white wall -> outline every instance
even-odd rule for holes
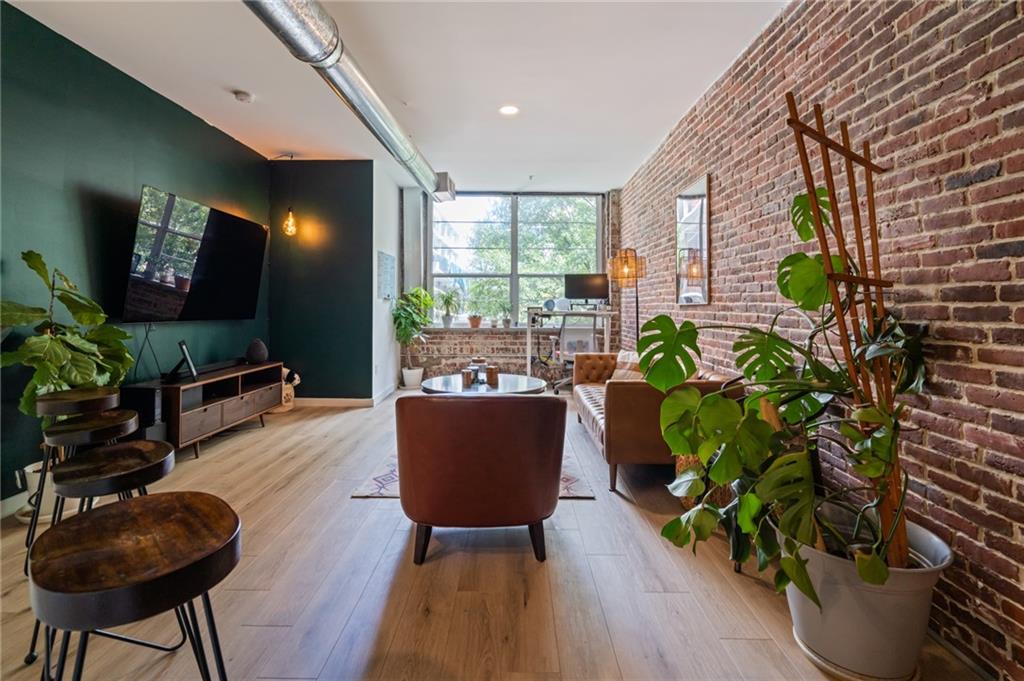
[[[374,165],[373,268],[373,318],[372,322],[373,344],[373,395],[375,402],[385,397],[396,389],[400,372],[399,346],[395,340],[391,314],[393,302],[377,297],[377,269],[378,252],[382,251],[396,258],[396,273],[401,268],[400,253],[400,235],[401,231],[400,204],[400,189],[376,161]],[[400,292],[396,281],[396,294]]]

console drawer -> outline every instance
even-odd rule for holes
[[[222,404],[216,404],[189,412],[181,415],[179,437],[179,442],[188,442],[219,429],[222,424]]]
[[[252,393],[247,393],[239,396],[228,401],[223,404],[223,424],[231,424],[240,421],[254,414],[256,410],[255,403],[255,395]]]
[[[277,406],[281,404],[282,390],[282,385],[280,383],[265,387],[251,393],[255,399],[255,411],[260,412]]]

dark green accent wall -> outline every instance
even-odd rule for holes
[[[297,390],[298,397],[372,398],[372,373],[373,229],[373,161],[280,161],[271,163],[271,225],[276,237],[271,240],[272,274],[270,288],[272,354],[300,373],[303,381]],[[280,229],[291,204],[298,224],[298,233],[293,237],[282,236]]]
[[[60,267],[113,315],[119,315],[141,185],[149,184],[262,223],[269,223],[269,163],[260,155],[6,3],[0,6],[0,63],[2,110],[0,121],[0,220],[2,227],[0,282],[4,298],[31,304],[45,303],[45,288],[21,263],[19,253],[29,248],[41,252],[51,265]],[[252,337],[268,338],[268,273],[265,269],[256,319],[243,321],[157,324],[151,338],[164,371],[178,360],[177,340],[185,338],[198,364],[241,356]],[[38,423],[18,413],[16,403],[25,379],[23,370],[3,370],[0,492],[4,498],[15,492],[13,471],[38,458]],[[149,355],[140,368],[140,381],[157,373]],[[5,351],[17,345],[17,332],[2,344]],[[140,339],[142,325],[127,325],[127,329]],[[303,331],[317,331],[307,323]]]

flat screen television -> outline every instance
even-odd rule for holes
[[[265,226],[149,186],[143,186],[122,319],[127,322],[184,321],[251,319],[255,316],[268,233]]]
[[[609,286],[607,274],[568,274],[563,276],[565,285],[564,294],[565,298],[572,300],[605,300],[609,298]]]

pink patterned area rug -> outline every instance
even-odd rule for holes
[[[362,484],[351,494],[351,498],[399,498],[399,492],[397,461],[397,457],[393,455],[383,461],[381,465],[367,481]],[[573,453],[566,450],[563,455],[561,479],[560,499],[594,499],[594,493],[583,474],[580,466]]]

